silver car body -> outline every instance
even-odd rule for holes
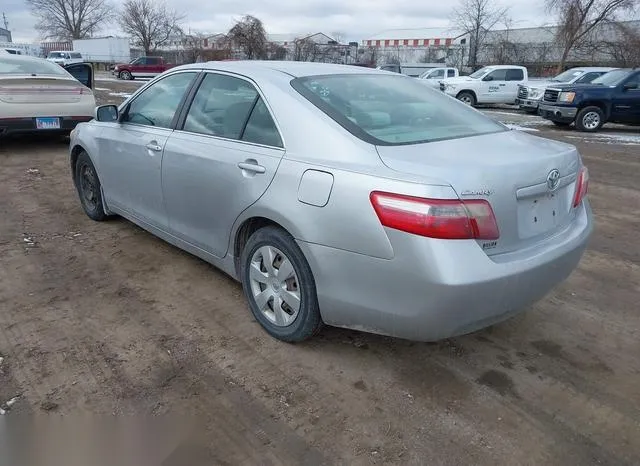
[[[175,129],[96,121],[79,125],[71,136],[71,161],[82,148],[89,154],[101,181],[106,210],[123,216],[169,242],[192,253],[239,279],[237,246],[245,226],[266,220],[282,227],[294,237],[313,271],[322,319],[326,324],[418,340],[434,340],[469,332],[500,321],[539,300],[573,271],[584,252],[593,225],[588,200],[573,209],[571,205],[582,163],[576,147],[510,130],[477,136],[406,145],[375,145],[353,135],[291,87],[294,77],[360,74],[390,76],[387,72],[337,65],[288,62],[213,62],[176,67],[140,89],[120,109],[161,79],[180,73],[215,73],[238,77],[251,83],[263,98],[282,138],[282,147],[254,144]],[[432,199],[482,199],[492,204],[501,234],[497,241],[433,239],[383,226],[372,206],[371,193],[378,191]],[[476,111],[424,86],[461,111]],[[555,197],[552,224],[544,200]]]

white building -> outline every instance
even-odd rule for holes
[[[398,29],[386,30],[362,40],[360,52],[364,61],[372,61],[378,64],[390,62],[440,62],[455,66],[462,67],[468,52],[469,35],[450,28],[418,28],[416,29]]]

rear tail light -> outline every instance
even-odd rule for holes
[[[589,173],[587,167],[583,166],[580,171],[577,178],[576,183],[573,207],[578,207],[583,200],[586,196],[588,188],[589,177]]]
[[[370,199],[373,207],[382,225],[387,227],[422,236],[441,239],[471,239],[494,240],[499,238],[499,232],[496,219],[490,204],[484,200],[453,200],[431,199],[381,192],[371,192]]]

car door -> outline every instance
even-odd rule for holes
[[[503,94],[505,93],[506,81],[506,69],[497,69],[492,71],[486,76],[483,79],[480,86],[480,102],[485,103],[495,103],[503,101]]]
[[[161,60],[159,57],[147,57],[146,73],[148,77],[153,77],[159,74],[163,71]]]
[[[85,86],[90,89],[94,89],[94,78],[93,69],[91,65],[87,63],[76,63],[64,67],[73,77]]]
[[[514,68],[512,69],[506,69],[506,80],[505,85],[501,89],[501,101],[508,103],[515,103],[518,93],[518,86],[524,82],[524,70],[519,68]]]
[[[284,152],[282,138],[268,107],[255,85],[247,79],[214,72],[205,73],[191,104],[183,116],[182,129],[174,132],[166,144],[162,169],[163,192],[171,233],[181,239],[217,257],[222,257],[226,254],[231,229],[238,216],[264,193],[274,176]]]
[[[166,230],[168,223],[162,198],[161,179],[162,158],[165,145],[174,125],[174,119],[180,106],[197,75],[197,71],[174,73],[146,87],[121,109],[121,115],[118,123],[96,123],[102,126],[96,133],[99,153],[101,180],[103,184],[107,205],[122,209],[145,223]]]
[[[635,73],[628,78],[614,91],[612,99],[612,120],[625,123],[636,123],[640,124],[640,73]]]
[[[147,57],[140,57],[132,63],[130,67],[131,73],[133,77],[142,77],[146,76],[148,59]]]

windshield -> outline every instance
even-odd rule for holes
[[[48,59],[55,58],[65,58],[66,53],[64,52],[50,52],[47,57]]]
[[[476,79],[480,79],[486,74],[491,71],[492,71],[492,68],[486,67],[485,67],[478,70],[469,76],[470,77]]]
[[[13,74],[44,75],[67,75],[67,72],[60,66],[42,59],[26,59],[16,55],[4,56],[0,57],[0,75],[5,74]]]
[[[580,70],[568,70],[551,79],[551,81],[556,82],[566,83],[570,82],[584,73],[584,71]]]
[[[621,83],[625,79],[630,75],[630,71],[626,70],[616,70],[604,74],[596,79],[592,81],[592,84],[614,87]]]
[[[506,127],[486,116],[438,91],[423,85],[418,81],[407,77],[369,74],[348,74],[305,77],[294,79],[291,83],[294,88],[317,107],[354,135],[367,142],[378,145],[394,145],[413,144],[506,131]]]

